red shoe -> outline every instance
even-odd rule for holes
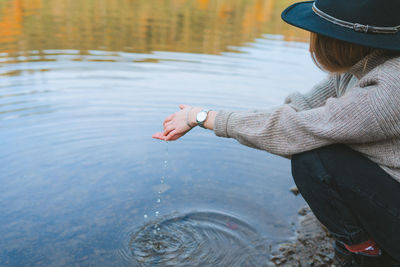
[[[374,240],[371,239],[369,240],[359,244],[353,245],[349,246],[351,245],[344,244],[344,245],[348,251],[361,255],[365,256],[369,256],[373,257],[380,256],[382,255],[382,251],[379,247]]]

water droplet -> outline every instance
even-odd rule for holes
[[[147,219],[148,217],[148,215],[146,214],[144,214],[144,218]]]
[[[155,230],[153,230],[153,234],[157,234],[157,231]]]
[[[161,194],[162,192],[163,191],[158,191],[158,194]]]
[[[168,161],[166,160],[165,159],[164,164],[167,164]]]
[[[157,200],[157,203],[160,203],[161,201],[161,199],[159,197]]]
[[[156,211],[155,214],[155,216],[159,216],[159,211]]]
[[[160,231],[160,228],[159,227],[155,230]]]

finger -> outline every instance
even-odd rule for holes
[[[166,136],[172,131],[177,129],[172,125],[168,125],[170,126],[165,127],[163,134],[165,136]]]
[[[163,123],[164,126],[167,122],[168,122],[172,120],[174,116],[174,114],[172,114],[166,118],[165,119]]]
[[[175,130],[171,131],[166,137],[165,140],[168,141],[172,141],[176,140],[183,135],[178,134],[177,130]]]
[[[162,132],[158,132],[154,134],[153,133],[152,138],[156,139],[165,140],[166,138],[163,134]]]
[[[154,134],[153,133],[152,138],[157,139],[163,138],[161,137],[163,136],[162,133],[159,132]]]
[[[184,109],[190,107],[189,105],[181,104],[179,106],[180,109]]]
[[[172,126],[172,121],[165,123],[164,126],[164,132],[167,127]]]

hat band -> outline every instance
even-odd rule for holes
[[[382,27],[366,25],[361,24],[357,23],[353,23],[338,19],[332,16],[325,13],[316,7],[315,3],[314,1],[312,8],[314,12],[315,13],[322,18],[330,22],[338,25],[344,27],[352,29],[357,32],[370,33],[390,34],[394,34],[398,32],[400,29],[400,24],[399,26],[391,27]]]

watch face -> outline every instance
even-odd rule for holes
[[[196,119],[198,120],[196,121],[202,122],[206,119],[207,115],[207,113],[203,111],[202,111],[198,113]]]

